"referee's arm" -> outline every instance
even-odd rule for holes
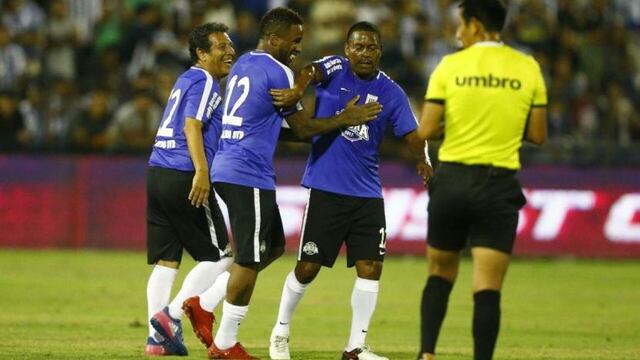
[[[437,140],[442,138],[443,134],[442,120],[444,111],[444,101],[432,100],[426,100],[423,106],[418,131],[418,137],[423,140]]]
[[[537,145],[542,145],[546,142],[547,138],[547,110],[546,106],[533,106],[530,111],[526,129],[525,134],[525,140]]]

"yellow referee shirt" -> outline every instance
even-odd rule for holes
[[[520,169],[519,153],[530,108],[534,106],[547,106],[546,88],[538,63],[531,57],[501,43],[493,42],[481,42],[455,53],[444,57],[431,75],[424,100],[443,103],[445,108],[444,114],[445,118],[444,141],[439,151],[439,161],[456,162],[472,165],[483,164],[512,169]]]

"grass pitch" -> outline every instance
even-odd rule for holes
[[[146,282],[150,271],[143,253],[78,251],[29,251],[0,249],[0,359],[144,359],[143,348],[147,334],[146,319]],[[503,320],[495,359],[616,359],[623,360],[640,359],[640,262],[548,260],[516,260],[511,266],[503,296]],[[347,340],[350,323],[350,297],[355,271],[344,268],[344,259],[339,259],[335,269],[324,269],[308,290],[293,319],[290,347],[293,359],[338,359]],[[419,331],[419,302],[426,275],[426,264],[422,258],[387,258],[377,309],[370,327],[368,342],[376,351],[394,360],[416,359]],[[260,275],[249,313],[240,330],[240,340],[256,355],[268,360],[268,338],[275,319],[282,285],[286,274],[294,266],[295,258],[286,256]],[[471,359],[472,342],[470,332],[472,303],[470,293],[470,263],[465,261],[458,281],[452,293],[448,314],[439,341],[439,360]],[[191,333],[190,325],[186,322],[185,335],[191,358],[206,358],[205,350]],[[176,291],[192,262],[186,260],[173,290]]]

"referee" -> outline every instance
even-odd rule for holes
[[[516,173],[520,166],[518,151],[524,139],[540,146],[547,138],[546,111],[547,100],[545,84],[538,64],[534,59],[500,42],[500,33],[506,20],[506,7],[498,0],[463,0],[459,6],[459,24],[455,34],[465,49],[443,58],[430,77],[418,133],[424,139],[444,138],[439,154],[440,164],[430,185],[427,258],[429,275],[423,294],[421,309],[421,346],[420,359],[435,359],[435,347],[447,307],[450,292],[457,277],[461,251],[469,240],[473,262],[473,277],[472,284],[474,307],[472,330],[474,341],[474,360],[492,359],[500,325],[500,292],[512,252],[518,220],[518,211],[526,203]]]

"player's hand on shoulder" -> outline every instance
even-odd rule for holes
[[[349,101],[343,112],[339,115],[343,120],[346,126],[350,126],[362,124],[373,120],[379,115],[382,110],[382,105],[377,102],[370,102],[366,104],[360,105],[356,105],[356,103],[360,97],[359,95]]]
[[[209,176],[207,171],[196,171],[192,183],[192,187],[190,192],[188,198],[192,205],[198,208],[207,202],[209,195],[211,184],[210,186]]]
[[[423,184],[427,187],[433,175],[433,170],[432,166],[423,161],[419,161],[416,165],[416,168],[418,175],[422,176]]]
[[[271,89],[270,92],[273,98],[273,104],[277,107],[287,107],[294,106],[297,102],[301,100],[304,94],[303,88],[302,90],[294,86],[293,88],[279,89]]]

